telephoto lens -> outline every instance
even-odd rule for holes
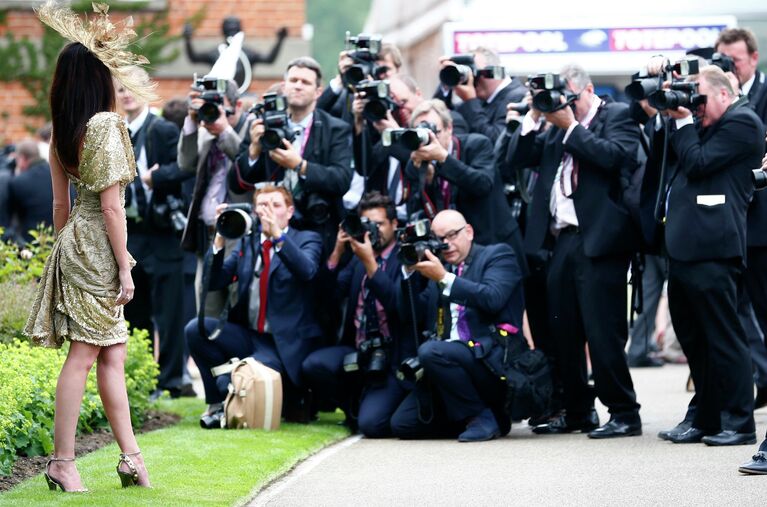
[[[227,239],[234,240],[239,239],[251,232],[254,221],[252,213],[252,205],[245,203],[239,204],[231,204],[224,210],[218,218],[216,224],[216,231],[222,236]]]

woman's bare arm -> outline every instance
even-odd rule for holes
[[[53,196],[53,223],[57,235],[64,226],[69,217],[71,207],[70,194],[70,183],[64,169],[60,163],[52,142],[49,149],[49,157],[51,172]]]
[[[117,304],[125,304],[133,298],[134,286],[130,272],[132,268],[130,255],[127,249],[127,238],[125,213],[120,198],[120,184],[115,184],[103,190],[100,194],[101,208],[106,228],[107,235],[118,266],[121,288],[121,292],[117,299]]]

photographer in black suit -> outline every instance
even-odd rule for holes
[[[470,132],[482,134],[487,137],[494,143],[505,129],[507,109],[507,104],[522,101],[527,91],[523,84],[519,80],[508,77],[501,79],[496,79],[488,77],[475,77],[469,72],[467,83],[455,86],[452,90],[441,85],[434,96],[452,106],[453,93],[462,101],[456,108],[466,120]],[[474,58],[475,67],[480,70],[490,66],[500,66],[501,62],[497,53],[489,48],[478,47],[471,52]],[[443,68],[453,64],[448,57],[441,57],[440,64]]]
[[[452,128],[452,116],[442,101],[434,99],[423,102],[414,110],[410,122],[412,128],[426,123],[430,125],[429,142],[411,153],[409,161],[405,169],[405,177],[409,187],[408,214],[422,213],[431,220],[440,210],[455,209],[464,215],[474,228],[474,239],[480,244],[508,243],[513,248],[524,274],[526,267],[523,258],[522,240],[518,225],[512,217],[504,196],[500,175],[493,162],[493,147],[488,138],[480,134],[455,135]]]
[[[359,216],[378,232],[373,235],[357,221],[347,218],[339,230],[336,245],[327,262],[329,270],[336,277],[335,298],[339,302],[347,298],[345,318],[340,344],[315,351],[303,362],[303,374],[307,383],[316,393],[343,408],[351,427],[358,426],[361,433],[367,437],[386,437],[391,435],[389,420],[406,394],[405,386],[395,377],[397,368],[403,360],[416,354],[412,332],[407,332],[401,321],[398,304],[402,274],[395,234],[398,223],[394,206],[391,200],[375,191],[364,196],[359,205]],[[358,371],[346,372],[350,367],[346,358],[355,353]],[[342,265],[344,255],[350,248],[354,255],[346,266]]]
[[[242,142],[239,158],[229,176],[229,186],[232,191],[241,193],[252,189],[254,184],[261,182],[280,182],[293,194],[296,208],[290,225],[302,230],[314,230],[322,236],[325,256],[332,250],[343,208],[342,198],[349,188],[352,178],[351,157],[351,130],[349,125],[316,108],[317,100],[320,95],[322,74],[318,63],[310,57],[301,57],[291,61],[287,66],[284,85],[289,119],[287,127],[296,134],[292,143],[282,138],[282,147],[266,151],[262,147],[261,140],[265,130],[263,119],[255,119]]]
[[[116,98],[125,113],[137,164],[137,176],[126,190],[126,212],[128,232],[128,248],[137,261],[133,273],[136,290],[133,301],[125,306],[125,316],[133,328],[148,329],[150,338],[154,337],[155,325],[159,335],[159,356],[160,374],[155,397],[167,389],[174,398],[182,394],[195,395],[190,385],[183,385],[184,360],[184,317],[173,303],[183,301],[183,254],[179,242],[179,237],[185,225],[183,198],[181,194],[181,183],[192,175],[180,171],[176,160],[179,131],[177,126],[151,113],[148,105],[119,84]],[[133,72],[145,72],[138,69]]]
[[[588,431],[591,438],[607,438],[642,434],[639,410],[624,352],[627,336],[626,310],[627,306],[626,276],[630,255],[635,249],[638,239],[622,201],[621,173],[635,167],[639,131],[629,115],[628,106],[597,97],[588,74],[578,65],[568,65],[559,73],[567,89],[561,92],[574,94],[572,104],[544,114],[532,107],[509,144],[510,164],[513,170],[538,166],[540,171],[532,199],[525,237],[525,250],[533,255],[546,248],[554,248],[548,269],[547,294],[551,334],[558,350],[557,371],[563,383],[565,412],[533,430],[543,434]],[[585,346],[588,342],[597,396],[610,410],[610,422],[599,428],[588,379]],[[544,116],[554,127],[539,135]]]
[[[713,446],[747,444],[756,442],[753,412],[751,362],[747,340],[736,310],[746,256],[746,213],[753,191],[751,170],[760,165],[764,147],[764,126],[755,113],[736,98],[729,79],[718,66],[703,67],[696,79],[699,94],[706,97],[705,105],[696,108],[700,129],[696,130],[691,111],[684,107],[668,110],[667,114],[674,119],[676,129],[671,138],[671,145],[679,160],[677,167],[661,193],[665,198],[662,208],[665,212],[665,242],[669,258],[669,307],[679,341],[687,357],[696,389],[697,407],[691,428],[670,439],[677,443],[703,442]]]
[[[424,376],[393,415],[391,423],[394,435],[403,438],[457,437],[462,443],[488,440],[507,434],[510,428],[510,421],[502,409],[506,386],[500,378],[505,349],[500,343],[507,341],[524,342],[520,332],[524,305],[521,282],[522,274],[512,249],[504,244],[481,246],[474,242],[474,229],[457,210],[441,211],[434,219],[431,231],[437,240],[447,246],[440,254],[446,265],[430,251],[426,251],[424,259],[411,267],[417,272],[410,281],[414,286],[414,302],[421,315],[419,319],[434,338],[419,346],[418,355]],[[411,291],[403,287],[406,307]]]
[[[763,335],[746,328],[749,339],[754,366],[757,391],[755,401],[755,410],[767,405],[767,349],[763,338],[767,336],[767,226],[767,192],[756,192],[750,204],[747,219],[747,259],[745,277],[746,301],[739,301],[739,314],[744,315],[740,319],[753,319],[752,312]],[[719,33],[715,47],[716,51],[732,58],[734,65],[734,72],[740,84],[742,94],[748,98],[748,106],[755,111],[763,123],[767,125],[767,76],[757,68],[759,57],[756,36],[747,28],[728,28]]]

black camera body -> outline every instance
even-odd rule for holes
[[[707,95],[698,94],[698,82],[675,81],[671,83],[669,90],[658,90],[647,97],[649,105],[659,110],[665,110],[669,109],[676,110],[680,107],[684,107],[693,111],[700,105],[706,104],[707,100]]]
[[[227,239],[236,240],[241,238],[246,235],[250,234],[253,228],[253,224],[257,222],[257,218],[253,213],[253,208],[251,204],[247,203],[232,203],[227,205],[226,209],[221,213],[216,222],[216,232]]]
[[[373,122],[379,121],[385,119],[388,111],[395,111],[396,105],[390,96],[389,85],[388,81],[382,80],[369,80],[365,79],[353,87],[356,93],[362,94],[367,101],[363,109],[363,115],[368,121]]]
[[[441,69],[439,75],[440,82],[445,86],[450,88],[467,83],[470,74],[475,78],[502,79],[506,76],[505,68],[501,66],[488,66],[482,69],[477,69],[473,54],[458,54],[450,57],[449,59],[454,65],[447,66]]]
[[[414,128],[385,129],[382,135],[382,145],[387,147],[398,144],[411,151],[415,151],[421,147],[427,145],[431,142],[429,131],[436,134],[437,130],[436,126],[430,122],[422,121]]]
[[[283,140],[293,143],[296,133],[289,128],[287,108],[287,102],[284,96],[276,93],[268,93],[263,95],[262,102],[255,104],[250,110],[258,119],[263,119],[265,131],[260,140],[262,148],[268,151],[274,149],[283,147]]]
[[[752,169],[752,180],[757,191],[767,188],[767,172],[760,168],[758,169]]]
[[[369,233],[371,243],[374,249],[380,246],[380,232],[377,224],[366,217],[361,217],[354,213],[349,213],[341,223],[342,230],[355,240],[359,242],[364,242],[365,233]]]
[[[398,368],[396,375],[399,380],[406,380],[412,382],[418,382],[423,376],[424,372],[423,367],[418,357],[414,356],[404,360]]]
[[[370,77],[374,79],[379,79],[385,74],[388,69],[386,66],[380,66],[376,63],[379,57],[381,49],[381,36],[362,33],[354,37],[350,36],[350,32],[346,32],[345,43],[345,47],[347,54],[355,63],[348,67],[344,72],[342,76],[343,83],[348,87],[353,87]]]
[[[399,235],[400,247],[398,254],[398,258],[404,266],[412,266],[425,259],[425,252],[429,251],[436,256],[440,258],[441,252],[449,248],[447,244],[440,241],[432,234],[430,227],[430,223],[428,219],[422,219],[413,222],[402,229]]]
[[[716,52],[712,56],[708,63],[715,66],[719,67],[722,71],[727,72],[734,72],[735,68],[734,62],[732,58],[726,55]]]
[[[153,221],[157,227],[164,229],[169,229],[178,234],[183,233],[187,225],[186,206],[183,199],[169,193],[166,197],[164,202],[153,203],[152,210]]]
[[[389,370],[389,350],[391,346],[391,339],[387,337],[376,335],[365,339],[360,344],[357,351],[345,355],[343,361],[343,368],[345,372],[350,373],[362,371],[367,381],[373,383],[380,383],[384,381]]]
[[[200,78],[195,74],[193,88],[200,92],[200,97],[204,102],[197,111],[198,119],[208,124],[216,121],[220,115],[219,107],[224,105],[224,97],[228,80],[207,76]]]
[[[508,135],[512,135],[521,124],[521,118],[514,118],[506,123],[506,131]],[[513,103],[511,109],[517,112],[522,116],[526,115],[530,109],[529,105],[525,102]]]
[[[569,106],[578,99],[579,95],[569,90],[566,85],[566,81],[557,74],[546,73],[528,77],[528,86],[533,94],[532,107],[543,113],[549,113],[554,112]],[[563,96],[565,101],[560,100]]]
[[[633,100],[638,101],[649,98],[647,97],[654,93],[659,89],[660,85],[658,77],[649,77],[646,72],[638,72],[632,76],[632,82],[624,88],[626,95]]]

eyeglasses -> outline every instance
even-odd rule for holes
[[[444,242],[446,241],[451,242],[456,239],[460,232],[463,231],[466,226],[465,225],[460,228],[456,230],[448,232],[446,235],[442,236],[436,236],[436,237],[440,242]]]

